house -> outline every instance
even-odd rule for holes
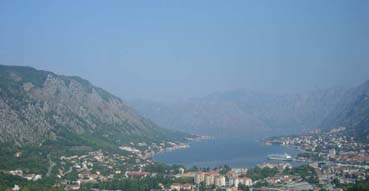
[[[16,152],[15,157],[18,158],[22,156],[22,152]]]
[[[179,183],[173,183],[170,188],[173,190],[175,190],[180,191],[181,189],[181,184]]]
[[[188,183],[184,183],[186,184],[182,184],[182,189],[185,190],[191,190],[192,189],[192,185]]]
[[[127,171],[125,174],[126,177],[135,178],[140,178],[148,176],[148,173],[147,172],[133,171]]]
[[[179,174],[184,174],[185,169],[183,168],[179,168],[179,170],[178,168]]]
[[[194,179],[195,184],[199,184],[205,180],[205,173],[201,171],[200,171],[196,173]]]
[[[173,183],[171,186],[171,190],[178,190],[176,191],[185,190],[190,190],[192,189],[192,185],[188,183],[183,184],[179,183]]]
[[[253,183],[251,178],[247,177],[239,177],[241,178],[236,178],[234,181],[234,186],[238,186],[238,184],[246,185],[247,186],[251,186]]]
[[[65,188],[65,190],[79,190],[80,189],[80,185],[78,184],[69,184],[71,185],[67,185]]]
[[[16,183],[12,189],[12,191],[19,191],[20,189],[20,188]]]
[[[226,180],[224,176],[215,176],[214,179],[214,184],[217,186],[225,186],[226,184]]]

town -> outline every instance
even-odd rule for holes
[[[342,185],[353,184],[357,182],[368,180],[369,172],[369,144],[355,141],[353,137],[349,137],[344,135],[345,127],[341,127],[325,131],[317,129],[305,135],[297,136],[286,136],[271,138],[265,140],[265,144],[275,144],[292,147],[296,147],[300,152],[294,160],[299,161],[303,161],[311,167],[313,168],[318,179],[318,185],[325,185],[324,188],[331,190]]]
[[[82,155],[61,156],[57,158],[53,158],[48,154],[49,166],[46,174],[25,173],[20,169],[13,169],[4,173],[23,178],[28,181],[37,182],[49,177],[55,177],[56,181],[54,187],[64,190],[129,190],[140,189],[127,187],[132,182],[138,182],[142,184],[153,182],[151,186],[147,186],[144,190],[156,190],[173,191],[188,190],[195,191],[218,190],[226,191],[251,190],[341,190],[348,185],[363,181],[367,181],[369,173],[369,161],[368,144],[356,142],[352,139],[341,134],[344,128],[338,128],[327,132],[322,132],[318,130],[308,134],[299,136],[291,136],[273,137],[263,140],[266,145],[276,144],[289,147],[296,147],[300,152],[292,158],[276,159],[271,158],[268,162],[260,164],[252,168],[232,168],[227,165],[212,169],[195,167],[189,168],[178,165],[168,165],[159,163],[152,160],[154,155],[161,152],[168,152],[189,147],[186,143],[165,142],[148,144],[144,142],[130,143],[119,147],[120,152],[112,154],[101,150],[91,151]],[[114,185],[114,182],[127,182],[126,186]],[[21,190],[20,185],[14,185],[13,190]],[[16,152],[15,157],[22,157],[22,152]]]

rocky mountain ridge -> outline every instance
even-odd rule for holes
[[[145,140],[150,141],[167,140],[182,136],[183,134],[161,128],[149,120],[141,116],[134,110],[123,102],[122,100],[100,88],[94,86],[86,80],[76,77],[71,77],[59,75],[50,72],[38,70],[29,67],[13,66],[0,66],[0,135],[0,143],[7,144],[14,144],[19,146],[26,145],[38,145],[48,142],[62,142],[63,144],[102,145],[119,145],[126,142]]]
[[[321,125],[322,128],[329,128],[346,127],[346,132],[345,130],[346,135],[354,137],[361,141],[369,141],[369,79],[367,81],[358,86],[347,91],[340,101],[340,102],[333,111],[326,118]]]

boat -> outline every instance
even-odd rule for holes
[[[274,160],[285,161],[289,161],[293,160],[292,156],[286,153],[284,154],[269,154],[268,157],[269,160]]]

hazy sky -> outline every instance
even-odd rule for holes
[[[64,1],[38,0],[30,1],[0,0],[0,64],[33,66],[39,69],[50,70],[60,74],[81,76],[123,98],[171,98],[199,96],[218,91],[242,88],[272,92],[291,92],[335,86],[354,86],[369,78],[369,0],[316,0],[292,0],[220,1],[210,0],[178,1],[174,0],[158,1],[91,1]]]

